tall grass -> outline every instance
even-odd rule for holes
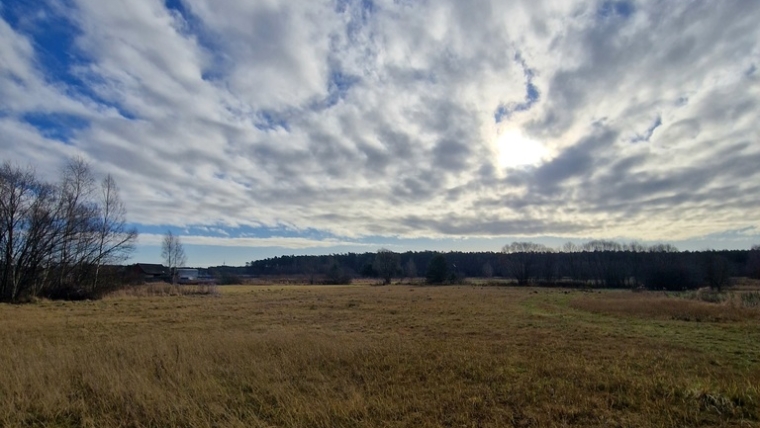
[[[108,294],[106,298],[133,297],[164,296],[179,296],[202,295],[216,295],[219,287],[215,284],[172,284],[164,282],[155,282],[139,285],[123,287]]]
[[[570,303],[572,307],[596,313],[624,316],[632,316],[648,319],[667,319],[687,321],[724,322],[748,322],[760,320],[760,311],[751,305],[743,304],[746,293],[735,294],[711,292],[707,290],[677,293],[647,292],[643,293],[611,292],[591,298],[578,299]]]
[[[760,308],[760,292],[747,292],[745,293],[741,293],[740,296],[742,306],[748,308]]]
[[[279,427],[588,426],[737,426],[759,424],[760,365],[743,366],[739,351],[757,352],[758,324],[746,324],[741,336],[731,336],[716,349],[672,343],[629,327],[629,321],[578,311],[583,301],[596,301],[609,295],[487,287],[270,287],[224,287],[217,297],[121,295],[95,302],[42,302],[25,306],[0,306],[0,422],[0,426],[123,427],[193,426]],[[732,334],[704,324],[703,334]],[[643,319],[640,328],[656,327],[662,321]]]

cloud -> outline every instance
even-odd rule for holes
[[[575,236],[683,239],[760,226],[756,196],[760,181],[760,132],[756,123],[759,107],[760,4],[750,0],[664,2],[659,0],[611,1],[413,2],[384,0],[286,1],[131,0],[118,1],[75,0],[65,3],[4,2],[0,15],[0,146],[9,159],[54,171],[67,155],[82,154],[100,171],[115,174],[133,222],[146,227],[153,225],[313,229],[348,242],[366,236],[416,237]],[[498,163],[499,136],[514,128],[543,145],[548,154],[540,164],[504,167]],[[270,244],[219,236],[214,243],[224,242]],[[58,43],[39,28],[55,28]]]
[[[296,237],[271,237],[267,238],[245,237],[219,237],[199,235],[183,235],[180,237],[182,245],[203,246],[228,247],[240,247],[244,248],[257,247],[277,247],[287,249],[328,248],[341,246],[364,247],[372,248],[375,244],[370,244],[350,241],[331,239],[312,239]],[[148,233],[144,233],[139,236],[138,241],[138,245],[161,246],[165,235]]]

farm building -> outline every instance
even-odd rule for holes
[[[169,268],[164,266],[161,264],[154,264],[138,263],[133,266],[134,272],[142,277],[146,282],[150,282],[164,280],[170,277]]]

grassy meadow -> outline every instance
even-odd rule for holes
[[[714,303],[659,293],[620,291],[584,292],[571,290],[470,286],[271,286],[221,286],[217,295],[143,295],[123,292],[99,301],[71,302],[42,301],[26,305],[0,305],[0,426],[39,427],[506,427],[747,427],[760,426],[760,307],[742,307],[735,298]]]

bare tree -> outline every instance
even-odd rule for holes
[[[572,281],[579,281],[584,279],[582,274],[583,270],[583,260],[580,254],[581,248],[573,242],[568,241],[563,245],[561,250],[566,260],[567,274]]]
[[[412,258],[410,258],[404,266],[404,273],[405,275],[410,281],[417,277],[417,267]]]
[[[108,176],[104,182],[104,197],[99,201],[94,195],[94,178],[87,164],[81,158],[71,159],[63,171],[61,182],[56,185],[39,182],[31,169],[21,169],[6,162],[0,169],[0,300],[15,301],[26,296],[43,295],[55,298],[79,298],[92,297],[100,285],[97,278],[102,263],[122,261],[136,238],[136,231],[126,229],[125,210],[118,197],[115,182]]]
[[[623,245],[615,241],[603,240],[593,240],[583,244],[582,247],[589,271],[596,286],[602,286],[619,288],[625,285],[626,276],[624,270],[624,266],[621,260],[624,256],[621,253],[624,249]]]
[[[502,253],[505,255],[503,259],[507,269],[513,277],[517,280],[519,285],[527,285],[530,279],[534,276],[539,253],[546,253],[550,251],[545,245],[529,242],[514,242],[502,248]]]
[[[482,274],[485,278],[489,278],[493,277],[494,273],[494,270],[492,265],[488,262],[485,262],[481,268]]]
[[[137,237],[137,232],[135,228],[128,228],[126,221],[126,209],[119,196],[119,190],[113,177],[109,173],[101,182],[100,208],[98,226],[98,246],[97,250],[96,267],[93,284],[93,289],[97,288],[102,265],[119,263],[128,258],[130,253],[134,250],[134,243]]]
[[[26,246],[26,230],[29,212],[34,203],[34,190],[36,183],[33,172],[29,169],[23,170],[6,162],[0,169],[0,242],[2,246],[2,275],[0,279],[0,298],[13,301],[18,297],[20,290],[20,276],[23,270],[19,262],[23,257]]]
[[[177,268],[185,265],[187,260],[183,245],[182,244],[179,237],[174,235],[171,231],[167,231],[162,243],[162,257],[165,263],[170,270],[173,284],[176,284],[177,274]]]
[[[540,255],[541,267],[541,275],[544,281],[548,283],[553,283],[557,279],[558,273],[558,267],[557,258],[554,254],[555,250],[547,246],[544,251]]]
[[[39,295],[48,284],[54,260],[55,250],[61,236],[57,214],[56,187],[51,185],[37,182],[34,188],[34,199],[26,213],[25,225],[23,229],[23,246],[15,263],[17,275],[14,281],[23,293],[30,296]],[[16,295],[13,300],[20,296]]]
[[[382,248],[378,250],[378,251],[373,264],[374,268],[383,280],[384,285],[390,284],[392,277],[395,276],[399,268],[399,256],[390,250]]]
[[[97,254],[97,226],[98,210],[97,203],[93,198],[96,191],[96,181],[89,165],[83,158],[77,157],[69,160],[62,171],[61,182],[59,186],[58,207],[58,215],[61,235],[58,243],[57,254],[57,282],[53,287],[63,290],[81,286],[84,280],[91,272],[89,271]]]

